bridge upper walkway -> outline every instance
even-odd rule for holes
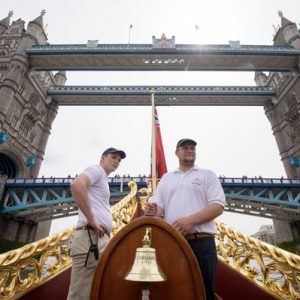
[[[281,220],[287,220],[291,221],[300,220],[300,179],[243,178],[220,178],[227,200],[226,211],[264,217]],[[34,179],[8,179],[6,182],[0,208],[0,214],[12,218],[33,222],[70,216],[77,214],[77,210],[70,191],[70,183],[73,178],[36,178]],[[128,186],[128,181],[136,181],[138,188],[147,187],[148,177],[109,177],[109,183],[112,200],[125,196],[129,191]]]
[[[281,72],[290,71],[298,68],[300,51],[295,49],[291,46],[251,45],[232,44],[222,45],[202,45],[182,44],[170,45],[167,47],[161,47],[151,44],[98,44],[94,45],[84,44],[53,44],[35,45],[26,51],[29,56],[31,67],[35,70],[79,70],[140,71],[144,70],[161,71],[202,71],[206,70],[231,71],[276,71]]]
[[[139,106],[151,105],[150,96],[150,91],[154,89],[156,97],[156,106],[203,105],[231,105],[262,106],[268,101],[276,97],[276,90],[271,86],[180,86],[52,86],[47,89],[47,94],[60,105],[141,105]]]

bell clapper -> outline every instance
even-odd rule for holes
[[[150,291],[148,287],[149,286],[148,283],[145,283],[143,288],[142,291],[142,300],[149,300],[150,298]]]

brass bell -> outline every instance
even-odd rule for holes
[[[125,277],[125,280],[143,282],[157,282],[166,281],[166,277],[160,269],[157,262],[156,255],[156,249],[150,247],[151,241],[151,227],[146,227],[146,233],[142,241],[144,246],[136,249],[135,259],[132,267]]]

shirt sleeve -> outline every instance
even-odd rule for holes
[[[83,171],[83,175],[84,174],[89,177],[90,181],[91,181],[91,185],[93,185],[98,181],[100,180],[103,175],[98,166],[92,166],[87,168]]]
[[[224,207],[226,204],[226,198],[221,184],[217,176],[212,172],[211,173],[209,177],[208,175],[207,190],[207,202],[210,204],[218,204]]]
[[[165,178],[164,180],[164,176],[163,176],[159,183],[155,192],[151,200],[152,204],[153,202],[157,203],[157,205],[163,209],[165,208],[164,197],[163,198],[163,193],[164,187],[163,189]]]

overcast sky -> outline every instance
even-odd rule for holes
[[[11,0],[2,2],[0,19],[6,17],[9,10],[15,11],[12,20],[22,19],[27,23],[37,17],[42,9],[46,10],[44,21],[48,35],[48,42],[52,44],[60,43],[65,44],[85,43],[89,40],[97,40],[101,43],[128,43],[130,24],[133,24],[129,43],[151,43],[152,36],[160,37],[164,32],[169,39],[174,34],[177,43],[200,44],[228,44],[229,40],[239,40],[241,44],[262,45],[271,45],[273,37],[273,25],[280,25],[280,19],[277,13],[280,9],[285,17],[298,24],[300,20],[300,0],[276,1],[272,0],[234,1],[206,1],[126,0],[50,1]],[[177,162],[174,152],[176,143],[180,138],[187,137],[195,139],[198,143],[197,165],[214,170],[216,174],[231,177],[249,176],[280,177],[285,174],[271,127],[264,113],[263,107],[158,107],[158,112],[167,163],[169,170],[176,168]],[[120,147],[126,151],[127,157],[122,163],[117,173],[135,176],[139,174],[149,174],[151,130],[151,111],[150,107],[60,107],[53,125],[40,175],[62,177],[79,173],[88,165],[97,164],[101,153],[109,146]],[[250,72],[84,72],[67,72],[67,85],[254,85],[254,74]],[[270,224],[272,220],[226,213],[218,219],[235,228],[251,234],[257,231],[262,224]],[[76,223],[75,218],[66,219],[54,221],[51,232],[55,232]],[[199,30],[195,30],[195,25],[199,26]]]

